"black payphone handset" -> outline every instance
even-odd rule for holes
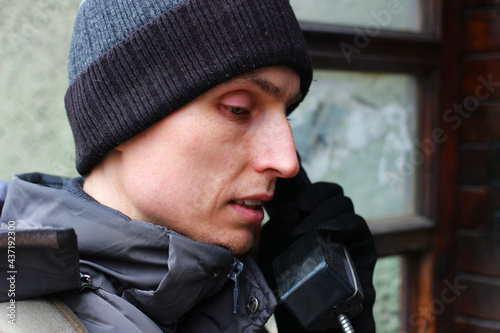
[[[302,236],[275,258],[272,265],[276,283],[278,300],[287,307],[304,329],[311,331],[323,331],[340,327],[346,333],[354,333],[349,319],[362,312],[363,292],[350,256],[346,248],[343,244],[333,242],[329,237],[313,229]],[[286,193],[281,192],[276,194],[282,204],[287,200],[293,200],[310,182],[302,167],[300,173],[286,189]],[[270,213],[272,217],[272,207]]]

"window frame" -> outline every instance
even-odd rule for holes
[[[361,43],[360,27],[353,27],[306,22],[299,22],[309,47],[314,69],[361,71],[368,72],[403,73],[413,75],[418,79],[418,110],[417,139],[421,144],[419,160],[416,166],[416,215],[406,217],[375,220],[369,223],[379,257],[398,255],[403,257],[402,272],[400,330],[406,332],[417,332],[419,328],[411,322],[412,314],[418,314],[420,309],[431,302],[432,250],[438,214],[439,168],[438,159],[441,141],[436,142],[436,130],[440,130],[439,93],[440,86],[441,10],[441,0],[428,0],[423,2],[422,14],[424,31],[420,33],[382,30],[369,36]],[[346,58],[346,48],[351,51]]]
[[[440,42],[437,36],[433,35],[388,31],[382,31],[376,36],[372,37],[370,43],[358,54],[353,54],[350,63],[346,59],[339,46],[343,43],[353,43],[357,29],[349,27],[302,22],[301,26],[308,44],[314,68],[319,69],[412,74],[417,77],[419,93],[418,117],[419,121],[417,130],[419,143],[435,142],[433,149],[419,149],[423,161],[416,166],[417,172],[417,200],[416,204],[417,216],[376,220],[370,222],[370,227],[374,236],[379,256],[384,256],[424,250],[428,250],[432,243],[432,231],[435,227],[436,209],[436,189],[432,186],[437,183],[437,163],[436,158],[439,147],[433,138],[433,130],[439,129],[438,118],[438,78],[439,50]],[[414,245],[408,244],[408,238],[411,234],[423,239]]]

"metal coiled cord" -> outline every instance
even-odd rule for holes
[[[355,333],[355,332],[348,317],[346,315],[342,314],[340,315],[339,315],[337,319],[343,332],[346,333]]]

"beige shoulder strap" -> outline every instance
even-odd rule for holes
[[[8,302],[0,303],[0,307],[2,315],[0,318],[0,333],[23,333],[28,332],[51,333],[89,333],[82,323],[69,307],[58,298],[51,296],[25,300],[17,301],[14,303]]]

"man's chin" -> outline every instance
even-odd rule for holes
[[[241,256],[249,252],[252,247],[254,243],[255,237],[253,233],[251,235],[245,234],[247,235],[239,235],[231,238],[220,244],[222,246],[227,248],[231,251],[234,256]]]

